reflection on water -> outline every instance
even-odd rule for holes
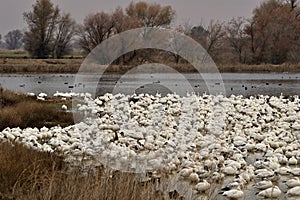
[[[185,91],[185,85],[186,79],[193,88],[195,92],[204,93],[210,93],[207,89],[217,87],[221,84],[220,81],[210,79],[210,74],[205,74],[205,77],[208,77],[208,82],[204,81],[200,74],[184,74],[185,80],[177,79],[175,75],[171,73],[165,73],[163,74],[141,74],[129,75],[125,78],[118,75],[104,75],[100,80],[98,75],[81,75],[82,82],[74,83],[77,74],[33,74],[27,75],[5,74],[0,75],[0,83],[4,88],[23,93],[31,92],[36,93],[45,92],[50,95],[54,94],[57,91],[63,92],[76,91],[95,93],[96,91],[98,95],[108,92],[117,91],[118,87],[121,87],[121,91],[126,94],[131,93],[133,87],[137,93],[142,92],[155,93],[158,91],[161,93],[167,93],[171,90],[180,91]],[[223,73],[222,76],[227,96],[233,94],[247,96],[260,94],[277,96],[281,94],[286,95],[298,95],[299,93],[300,73],[279,73],[258,74],[252,73]],[[165,86],[171,86],[174,88],[171,89]],[[98,88],[94,87],[98,82]]]

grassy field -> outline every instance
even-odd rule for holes
[[[253,65],[237,64],[235,65],[224,65],[218,66],[220,72],[235,73],[264,73],[273,72],[282,73],[286,72],[291,73],[299,73],[300,71],[300,64],[285,64],[277,65],[267,64]]]
[[[30,54],[26,51],[21,49],[13,50],[0,49],[0,58],[18,58],[16,59],[23,58],[30,58]],[[81,53],[77,52],[71,52],[71,53],[63,57],[66,58],[82,58],[82,57]]]
[[[10,57],[19,58],[29,57],[30,56],[27,52],[23,51],[0,51],[0,58]]]

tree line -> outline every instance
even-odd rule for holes
[[[161,27],[178,31],[183,33],[189,36],[201,44],[213,58],[218,63],[234,63],[253,64],[270,63],[274,64],[289,63],[299,63],[300,59],[300,9],[297,0],[266,0],[253,10],[253,15],[249,19],[241,18],[234,18],[227,22],[211,21],[206,27],[202,24],[193,26],[188,23],[175,27],[171,25],[174,21],[175,13],[171,6],[163,6],[157,3],[137,2],[132,2],[124,9],[118,6],[112,13],[100,12],[86,16],[82,24],[77,24],[70,14],[62,11],[49,0],[37,0],[30,11],[23,13],[24,19],[28,26],[25,31],[15,30],[9,32],[3,39],[6,48],[11,49],[16,49],[22,46],[27,50],[32,57],[41,58],[60,58],[69,53],[74,44],[78,45],[86,54],[107,38],[127,30],[142,27]],[[154,50],[142,50],[144,51],[132,52],[117,61],[125,63],[138,56],[148,55],[163,55],[165,59],[170,60],[172,56],[165,52],[161,52]],[[184,59],[174,55],[174,62],[179,63],[185,63]]]

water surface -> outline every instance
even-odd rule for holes
[[[122,93],[131,94],[133,89],[137,92],[144,92],[155,93],[158,91],[162,93],[166,93],[170,91],[185,91],[186,87],[186,81],[190,84],[194,91],[201,94],[205,92],[212,93],[215,88],[220,87],[224,82],[226,96],[233,94],[246,96],[262,94],[265,95],[300,95],[300,73],[222,73],[221,77],[223,81],[217,80],[213,78],[213,74],[204,74],[206,78],[206,83],[200,74],[185,74],[183,79],[172,73],[152,74],[143,74],[130,74],[125,76],[117,75],[104,75],[100,78],[98,75],[78,75],[80,82],[74,83],[76,79],[76,74],[0,74],[0,83],[3,88],[23,93],[32,92],[37,94],[41,92],[45,92],[49,95],[53,95],[56,91],[65,92],[75,91],[95,93],[99,95],[109,92],[115,91],[119,88]],[[170,85],[172,89],[168,88]]]

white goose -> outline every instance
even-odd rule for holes
[[[66,105],[62,105],[61,109],[64,111],[68,111],[66,110],[68,109]]]
[[[298,177],[295,177],[285,182],[286,185],[290,188],[297,187],[295,186],[300,186],[300,181]]]
[[[210,190],[210,183],[209,183],[205,180],[204,180],[200,182],[195,186],[195,190],[199,192],[204,192],[208,190],[209,188]]]
[[[261,181],[255,184],[254,187],[260,190],[264,190],[269,188],[273,186],[273,183],[271,181],[267,180],[262,180],[264,181]]]
[[[189,181],[195,183],[195,182],[199,182],[199,177],[197,173],[194,172],[190,174],[188,178]]]
[[[258,193],[258,196],[269,198],[276,198],[280,196],[281,192],[281,191],[278,186],[274,186],[274,187],[269,188],[261,191],[261,192]]]
[[[291,165],[297,165],[298,161],[293,155],[288,161],[288,164]]]
[[[300,196],[300,186],[295,186],[297,187],[294,187],[288,190],[287,193],[288,196]]]
[[[228,198],[233,199],[240,199],[244,197],[244,192],[239,189],[234,189],[227,191],[223,192],[223,193],[222,195]]]
[[[292,168],[290,171],[291,174],[295,176],[300,176],[300,168]]]

